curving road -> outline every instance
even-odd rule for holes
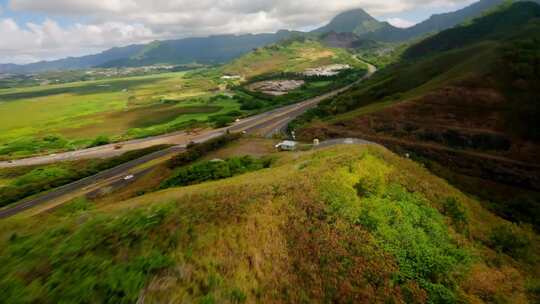
[[[322,101],[333,97],[346,91],[356,84],[372,76],[378,70],[372,65],[368,64],[368,73],[356,82],[344,87],[317,97],[295,104],[287,106],[241,120],[230,127],[206,131],[197,135],[190,135],[184,132],[178,132],[144,139],[122,142],[122,149],[115,149],[116,144],[58,154],[24,159],[8,162],[0,162],[0,167],[9,167],[45,164],[61,161],[95,158],[102,158],[114,156],[130,151],[160,144],[175,144],[173,147],[147,155],[75,182],[60,187],[43,194],[35,196],[13,206],[0,209],[0,218],[6,218],[51,200],[58,199],[71,193],[84,190],[96,183],[109,179],[116,181],[122,179],[132,169],[142,164],[168,155],[177,153],[183,150],[189,142],[200,143],[222,135],[228,131],[233,132],[243,132],[265,136],[270,136],[286,128],[289,122]]]

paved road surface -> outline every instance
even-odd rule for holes
[[[209,131],[186,138],[184,132],[173,133],[146,139],[137,140],[123,143],[124,148],[120,151],[114,149],[114,145],[99,147],[49,156],[31,158],[18,160],[11,163],[5,162],[0,163],[0,167],[7,167],[43,164],[61,161],[112,156],[124,153],[133,145],[139,149],[146,145],[151,146],[160,143],[177,144],[170,148],[150,154],[72,183],[59,187],[41,195],[36,196],[8,208],[0,209],[0,218],[6,218],[46,202],[63,197],[70,193],[78,191],[104,180],[112,178],[121,179],[132,169],[142,164],[165,156],[183,151],[190,141],[200,143],[222,135],[228,130],[232,132],[240,132],[244,131],[248,133],[269,136],[286,127],[289,122],[309,109],[314,107],[323,100],[334,97],[347,90],[355,84],[372,76],[376,71],[375,66],[369,65],[369,71],[363,78],[348,86],[300,103],[287,106],[261,114],[247,118],[229,127]]]
[[[353,138],[341,138],[339,139],[335,139],[327,140],[322,142],[317,146],[314,148],[318,149],[332,146],[337,145],[345,144],[346,145],[375,145],[380,146],[380,144],[373,142],[361,139]]]

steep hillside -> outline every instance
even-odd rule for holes
[[[306,139],[332,137],[360,137],[380,142],[398,151],[406,152],[425,161],[428,166],[470,192],[482,197],[491,208],[509,219],[529,222],[540,228],[539,216],[540,196],[540,164],[537,157],[540,152],[540,133],[538,97],[540,93],[540,24],[537,18],[540,6],[532,3],[518,3],[461,27],[445,31],[410,48],[405,59],[380,71],[373,79],[334,100],[324,103],[296,123],[297,127],[304,126],[299,134]],[[487,27],[496,31],[486,31]]]
[[[384,27],[374,32],[366,34],[363,38],[372,39],[379,41],[390,42],[404,41],[434,33],[451,28],[468,20],[473,18],[478,17],[492,9],[493,9],[505,2],[505,0],[480,0],[480,1],[462,9],[453,12],[435,15],[431,16],[429,19],[408,28],[402,29],[394,27]]]
[[[172,188],[130,199],[111,202],[80,199],[54,211],[35,217],[14,219],[0,222],[0,286],[4,303],[33,302],[100,303],[169,302],[222,303],[466,303],[532,303],[538,299],[538,236],[522,227],[510,224],[481,208],[477,202],[415,164],[378,147],[341,146],[318,151],[282,155],[271,168],[224,180],[181,188]]]
[[[412,59],[427,56],[431,54],[455,49],[473,44],[479,41],[488,40],[499,40],[510,39],[515,36],[517,31],[521,29],[533,19],[540,18],[540,5],[530,2],[523,2],[512,5],[509,2],[495,10],[495,11],[481,18],[475,19],[470,22],[442,32],[440,34],[430,37],[411,47],[404,54],[407,59]]]

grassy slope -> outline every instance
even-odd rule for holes
[[[37,299],[44,302],[132,302],[142,298],[151,302],[247,303],[260,302],[340,302],[451,303],[457,300],[478,303],[500,301],[527,303],[537,289],[538,238],[516,226],[512,226],[481,208],[479,204],[412,162],[379,148],[355,147],[347,146],[312,152],[285,154],[273,168],[221,181],[163,191],[124,201],[95,205],[81,199],[51,213],[28,219],[12,219],[1,222],[0,245],[0,284],[5,303],[28,302]],[[502,226],[510,237],[503,240],[492,238],[492,233]],[[525,239],[526,244],[511,241]]]
[[[360,62],[356,60],[345,50],[326,47],[319,42],[311,40],[293,40],[261,48],[260,48],[224,66],[223,71],[228,74],[244,76],[246,79],[255,76],[283,72],[302,72],[308,68],[317,67],[337,63],[345,63],[362,68],[364,67]]]

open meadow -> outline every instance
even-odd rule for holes
[[[210,115],[222,114],[239,109],[237,103],[231,99],[212,98],[224,85],[217,76],[208,74],[201,75],[184,72],[96,81],[77,82],[66,84],[0,90],[0,154],[18,157],[34,154],[42,150],[71,149],[108,142],[157,134],[180,128],[195,121],[205,122]]]

